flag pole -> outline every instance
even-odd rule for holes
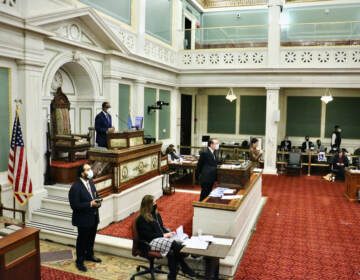
[[[19,115],[19,104],[22,104],[22,99],[15,99],[14,101],[16,105],[16,115]],[[13,209],[16,210],[16,205],[15,196],[13,196]],[[16,211],[13,211],[13,218],[16,219]]]

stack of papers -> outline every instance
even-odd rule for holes
[[[220,238],[216,238],[214,237],[212,241],[212,243],[219,245],[223,245],[230,246],[232,245],[233,239]]]
[[[260,173],[262,170],[261,168],[254,168],[253,171],[254,172]]]
[[[221,199],[231,200],[235,199],[239,199],[242,198],[242,195],[229,195],[225,196],[222,196]]]
[[[191,238],[184,241],[183,246],[184,244],[186,248],[199,249],[206,250],[209,244],[209,242],[205,241],[198,237],[193,237],[195,236],[191,237]]]
[[[188,235],[187,234],[183,232],[183,227],[182,225],[180,226],[176,229],[176,234],[171,238],[173,239],[181,241],[183,241],[187,239],[188,239]]]

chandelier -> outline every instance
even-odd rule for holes
[[[237,98],[233,91],[233,88],[230,88],[225,98],[231,102],[233,102]]]
[[[321,97],[321,101],[325,103],[326,104],[332,101],[333,99],[333,98],[330,92],[330,89],[326,89],[325,91],[325,95]]]

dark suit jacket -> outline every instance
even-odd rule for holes
[[[164,228],[162,219],[160,214],[158,212],[156,215],[154,214],[153,213],[154,221],[150,222],[147,222],[142,216],[138,216],[136,223],[137,231],[138,231],[139,239],[147,242],[151,242],[152,240],[156,238],[163,237],[164,232],[165,233],[169,231],[168,230]]]
[[[284,140],[282,141],[281,142],[280,148],[284,148],[285,150],[290,151],[292,146],[292,145],[291,141],[287,140],[287,141]]]
[[[200,175],[200,184],[212,184],[216,181],[217,177],[217,164],[219,163],[219,159],[215,154],[215,158],[214,159],[214,154],[208,149],[210,148],[206,148],[200,155],[196,170],[196,176],[199,177]]]
[[[333,163],[332,161],[333,167],[334,169],[338,169],[339,168],[337,164],[337,163],[341,162],[339,160],[339,156],[340,155],[336,154],[333,159]],[[342,163],[345,165],[342,167],[347,167],[349,166],[349,162],[348,158],[344,155],[343,155],[342,159]]]
[[[302,143],[302,149],[301,147],[302,152],[306,151],[306,141]],[[310,140],[309,143],[309,148],[314,147],[314,145]]]
[[[73,211],[72,216],[72,225],[79,227],[93,227],[99,223],[99,217],[98,208],[92,207],[90,205],[92,199],[86,187],[80,179],[77,179],[71,187],[68,195],[69,199],[70,205]],[[90,180],[90,185],[94,199],[99,198],[94,185]]]
[[[96,139],[96,143],[101,147],[107,147],[107,137],[106,132],[109,130],[107,129],[112,127],[112,119],[110,114],[108,114],[109,118],[109,121],[102,110],[96,117],[95,120]]]

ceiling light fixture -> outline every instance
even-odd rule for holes
[[[333,98],[330,92],[330,89],[326,89],[325,91],[325,95],[321,97],[321,101],[325,103],[326,104],[327,104],[333,100]]]
[[[225,98],[231,102],[233,102],[237,98],[233,91],[233,88],[230,88]]]

